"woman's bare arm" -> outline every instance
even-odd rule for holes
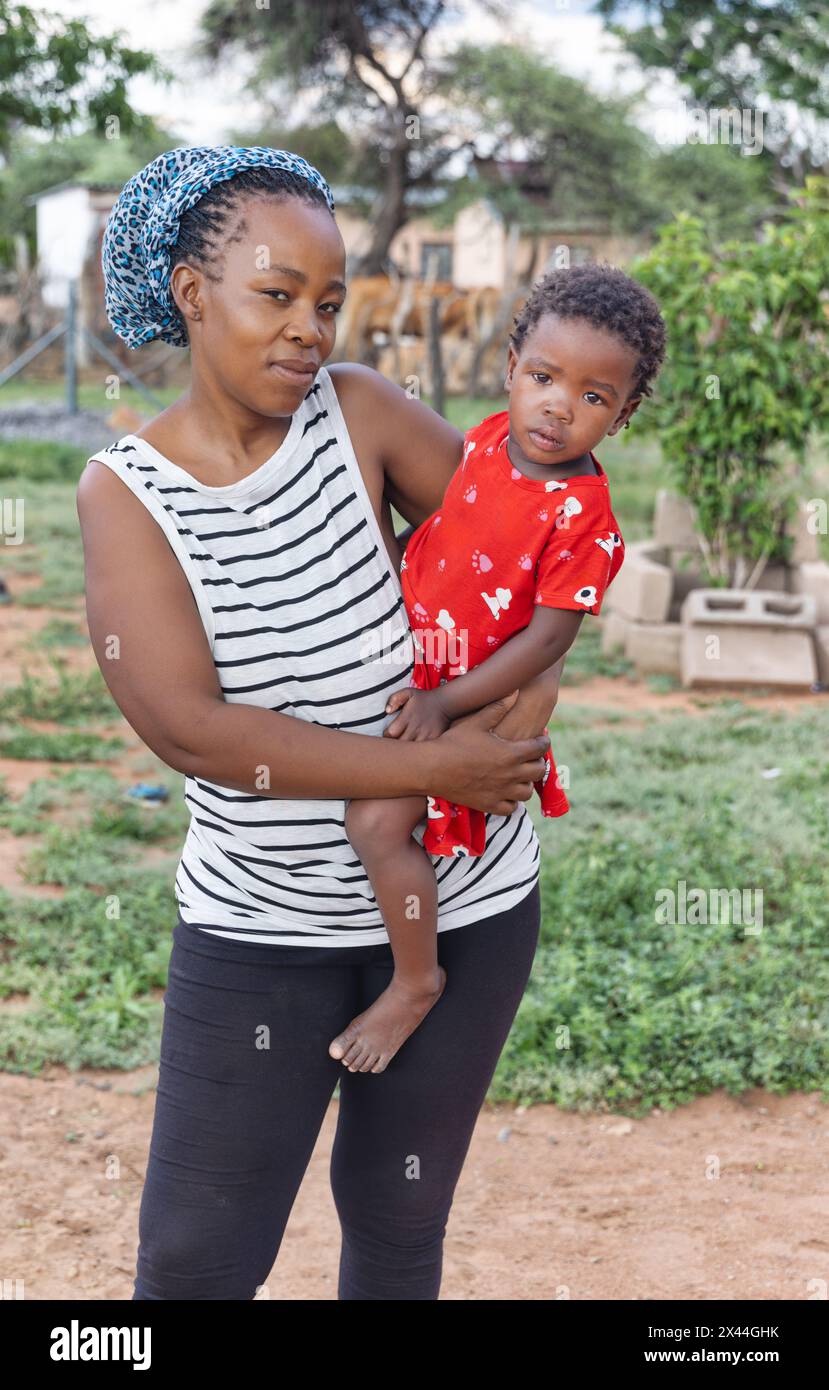
[[[485,811],[506,814],[532,795],[532,784],[543,772],[542,756],[550,740],[544,735],[506,743],[488,733],[502,713],[500,703],[491,707],[494,717],[461,721],[438,740],[403,747],[397,741],[339,731],[256,706],[225,702],[192,590],[160,527],[126,485],[102,463],[90,461],[81,478],[76,495],[85,551],[87,615],[93,648],[106,683],[128,723],[165,763],[183,773],[256,794],[287,798],[392,797],[430,792]]]

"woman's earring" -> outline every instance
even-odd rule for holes
[[[625,422],[624,428],[626,429],[630,427],[630,422],[629,420]]]

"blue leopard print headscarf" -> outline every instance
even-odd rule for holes
[[[204,147],[180,147],[159,155],[126,183],[108,218],[102,241],[102,264],[105,286],[105,309],[112,328],[129,348],[136,348],[157,338],[178,346],[187,346],[187,334],[169,289],[170,253],[179,236],[179,220],[213,185],[228,179],[241,170],[263,165],[288,170],[321,190],[332,213],[335,205],[329,185],[319,171],[297,154],[270,147],[221,145]]]

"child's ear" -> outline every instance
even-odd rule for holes
[[[610,428],[606,432],[609,437],[616,434],[622,427],[626,427],[629,420],[636,411],[641,403],[642,399],[641,395],[629,398],[613,422]]]
[[[505,390],[509,391],[511,387],[511,379],[517,360],[518,356],[511,342],[508,346],[508,352],[506,374],[504,384]]]

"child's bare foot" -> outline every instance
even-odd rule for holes
[[[387,988],[365,1012],[355,1017],[343,1032],[330,1043],[329,1054],[339,1060],[353,1072],[381,1072],[440,997],[445,987],[446,971],[438,965],[433,982],[419,987],[403,983],[393,977]]]

